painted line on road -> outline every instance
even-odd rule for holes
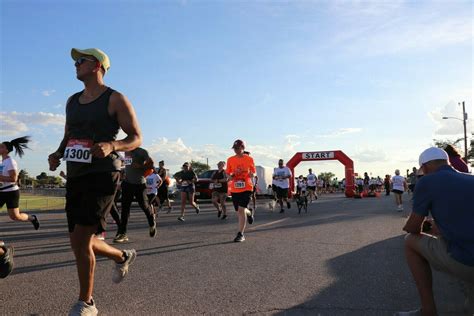
[[[254,230],[258,228],[265,227],[277,224],[284,221],[288,220],[290,218],[285,218],[271,222],[259,225],[250,227],[251,228],[247,228],[247,231],[252,230]]]

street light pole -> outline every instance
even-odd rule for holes
[[[462,104],[463,114],[463,118],[461,119],[454,117],[442,117],[442,119],[454,119],[459,120],[463,122],[464,136],[464,148],[465,152],[464,159],[465,163],[468,164],[468,158],[467,139],[467,135],[466,122],[468,118],[468,116],[465,110],[465,101],[463,101]],[[460,101],[457,105],[461,105]]]
[[[463,114],[463,118],[464,136],[464,141],[465,155],[464,159],[466,164],[468,163],[468,158],[467,141],[467,132],[466,128],[467,114],[465,111],[465,101],[462,102]]]

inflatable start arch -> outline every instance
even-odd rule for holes
[[[288,161],[286,165],[291,171],[292,175],[290,183],[290,192],[294,192],[294,168],[301,162],[307,161],[330,160],[337,160],[341,162],[345,167],[345,193],[346,197],[353,197],[355,188],[354,181],[354,165],[352,160],[345,154],[339,150],[333,151],[304,152],[297,153]]]

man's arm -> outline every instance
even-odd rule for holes
[[[422,216],[412,212],[410,215],[403,228],[403,230],[407,232],[407,233],[420,234],[422,231],[422,226],[426,216]]]
[[[99,158],[104,158],[114,151],[131,151],[140,146],[142,142],[142,135],[138,123],[135,112],[131,103],[125,96],[117,92],[113,92],[110,98],[109,105],[109,114],[116,117],[120,127],[127,135],[125,139],[108,142],[105,142],[94,144],[91,150],[92,156]]]
[[[65,123],[64,134],[63,138],[57,150],[53,153],[48,156],[48,160],[49,166],[50,171],[55,171],[60,164],[60,159],[63,157],[64,153],[68,140],[68,127]]]

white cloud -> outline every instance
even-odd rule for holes
[[[472,15],[467,11],[462,12],[455,4],[451,6],[442,5],[443,3],[429,5],[420,5],[418,9],[414,10],[413,6],[402,1],[356,1],[352,2],[340,1],[330,6],[330,11],[334,16],[334,20],[337,26],[331,40],[327,46],[349,54],[357,54],[369,56],[396,54],[406,52],[420,52],[454,44],[471,42],[473,38],[471,26]]]
[[[31,127],[36,125],[45,126],[51,126],[49,125],[57,126],[64,125],[65,121],[65,116],[60,114],[47,113],[43,112],[13,112],[0,112],[0,131],[2,135],[14,135],[25,132],[29,131]]]
[[[326,134],[318,135],[315,137],[326,138],[337,137],[349,134],[358,133],[359,133],[364,129],[360,128],[339,128],[339,129],[332,131]]]
[[[387,153],[383,150],[378,148],[366,147],[365,148],[361,148],[356,151],[352,156],[354,159],[356,164],[357,162],[380,163],[386,162],[388,161],[388,157]]]
[[[56,90],[52,89],[50,90],[44,90],[41,92],[43,96],[49,97],[50,96],[56,92]]]

